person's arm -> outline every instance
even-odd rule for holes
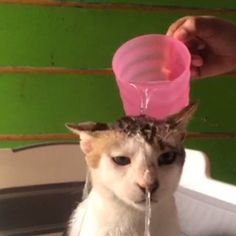
[[[171,36],[184,42],[188,47],[191,53],[192,57],[192,64],[191,69],[192,77],[196,78],[207,77],[222,74],[236,69],[236,25],[231,22],[211,16],[188,16],[178,20],[171,25],[167,31],[167,35]]]

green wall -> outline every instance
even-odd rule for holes
[[[0,4],[0,66],[64,67],[69,68],[110,68],[113,53],[122,43],[133,37],[141,34],[156,33],[164,33],[170,24],[179,17],[192,14],[192,7],[197,7],[206,15],[204,9],[208,9],[210,13],[236,21],[236,13],[226,14],[224,10],[216,12],[218,8],[236,9],[236,0],[219,1],[203,0],[188,1],[184,0],[160,1],[155,0],[111,1],[96,1],[95,3],[128,3],[155,4],[169,6],[181,6],[187,8],[184,12],[178,12],[171,8],[165,11],[150,12],[101,9],[94,9],[62,6],[58,7],[34,5],[12,4]],[[4,74],[0,75],[0,103],[1,111],[0,134],[26,134],[67,133],[63,123],[70,121],[75,122],[92,120],[97,121],[112,121],[123,114],[122,107],[113,76],[107,75],[33,74]],[[192,82],[192,100],[200,100],[200,108],[190,126],[190,131],[208,132],[236,132],[236,77],[232,76],[206,79]],[[236,184],[236,155],[234,149],[236,141],[232,139],[218,140],[188,140],[185,146],[206,152],[211,160],[213,177],[227,182]],[[1,142],[0,147],[15,147],[28,144],[24,142]],[[65,4],[70,1],[60,1]]]

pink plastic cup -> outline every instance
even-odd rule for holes
[[[123,104],[126,115],[138,115],[143,114],[160,119],[164,119],[168,116],[178,112],[183,108],[188,105],[189,101],[190,61],[190,54],[186,46],[182,42],[165,35],[151,34],[149,35],[140,36],[130,40],[121,46],[116,52],[113,58],[112,65]]]

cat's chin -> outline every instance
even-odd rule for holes
[[[141,211],[145,211],[146,209],[146,200],[145,199],[143,200],[134,202],[133,201],[131,205],[136,209]],[[157,200],[152,199],[151,202],[151,207],[152,205],[157,203]]]

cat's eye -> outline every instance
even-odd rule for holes
[[[178,153],[175,151],[168,151],[170,152],[166,152],[160,155],[158,161],[158,165],[160,166],[165,165],[169,165],[173,163],[174,163],[175,159],[176,160]]]
[[[115,156],[117,157],[112,157],[113,162],[117,164],[118,165],[122,166],[130,164],[130,162],[131,162],[129,157],[123,156]]]

